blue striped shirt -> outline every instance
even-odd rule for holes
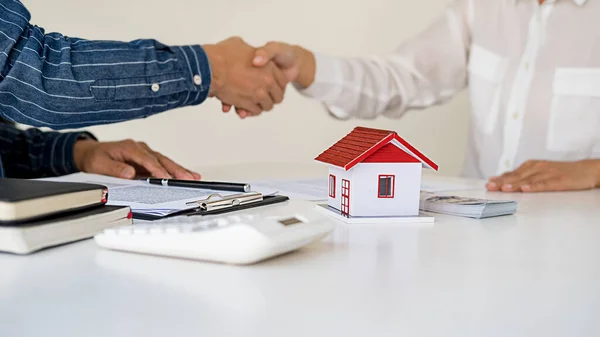
[[[38,127],[48,127],[56,130],[112,123],[147,117],[168,110],[202,103],[208,96],[211,80],[208,58],[201,46],[166,46],[155,40],[146,39],[129,42],[105,41],[95,41],[64,36],[58,33],[46,33],[43,28],[30,24],[30,13],[19,0],[0,0],[0,115],[8,120]],[[30,142],[40,148],[52,144],[43,160],[69,160],[68,155],[72,155],[72,145],[77,137],[72,134],[42,133],[38,130],[31,130],[23,133],[11,127],[0,126],[0,134],[5,140],[0,142],[0,178],[3,174],[2,166],[9,173],[17,165],[34,165],[30,162],[6,163],[23,157],[7,154],[14,145],[9,146],[6,141],[19,143]],[[59,168],[59,163],[46,162],[35,167],[51,170],[42,172],[46,175],[70,173]],[[20,146],[21,151],[32,150],[31,146]],[[53,156],[51,151],[63,151]],[[67,170],[72,162],[63,165]],[[23,140],[11,138],[21,136]],[[28,166],[29,173],[34,167]]]

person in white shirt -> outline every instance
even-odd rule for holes
[[[378,116],[399,117],[408,110],[443,103],[465,88],[469,88],[472,106],[472,122],[463,176],[489,179],[488,190],[511,192],[528,192],[589,189],[600,187],[600,151],[600,1],[580,0],[456,0],[451,3],[443,16],[419,35],[403,44],[390,54],[358,59],[338,58],[310,52],[302,47],[273,42],[257,50],[254,66],[261,66],[272,60],[284,70],[288,79],[305,95],[322,101],[335,118],[372,118]],[[250,115],[247,111],[236,109],[241,118]],[[224,111],[229,111],[230,106],[224,105]]]

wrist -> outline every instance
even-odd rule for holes
[[[211,73],[211,83],[209,91],[209,96],[216,96],[223,86],[224,76],[224,72],[226,69],[225,60],[222,54],[219,46],[214,44],[210,44],[206,45],[201,45],[207,56],[209,62]]]
[[[596,183],[595,187],[598,188],[600,188],[600,159],[596,160],[591,160],[592,162],[592,164],[591,164],[594,170],[596,179]]]
[[[316,60],[314,54],[310,51],[299,46],[294,46],[295,52],[297,53],[299,61],[299,71],[297,79],[294,83],[300,88],[305,89],[312,85],[315,79],[316,71]]]
[[[596,188],[600,188],[600,159],[588,159],[590,160],[585,160],[579,161],[588,168],[588,172],[593,175],[593,176],[595,180],[595,186]]]
[[[80,139],[75,142],[73,150],[73,157],[76,168],[80,171],[85,171],[85,163],[91,148],[97,144],[97,141],[93,139]]]

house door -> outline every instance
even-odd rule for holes
[[[349,215],[350,201],[350,181],[343,179],[342,182],[341,204],[341,215],[344,216],[348,217]]]

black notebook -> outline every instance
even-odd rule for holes
[[[73,211],[22,224],[0,224],[0,252],[6,252],[18,254],[28,254],[38,250],[93,237],[104,230],[110,228],[132,225],[131,212],[130,207],[118,206],[99,206],[79,211]]]
[[[25,222],[58,213],[86,208],[106,204],[108,193],[107,187],[94,184],[57,182],[4,178],[0,180],[0,223]]]

